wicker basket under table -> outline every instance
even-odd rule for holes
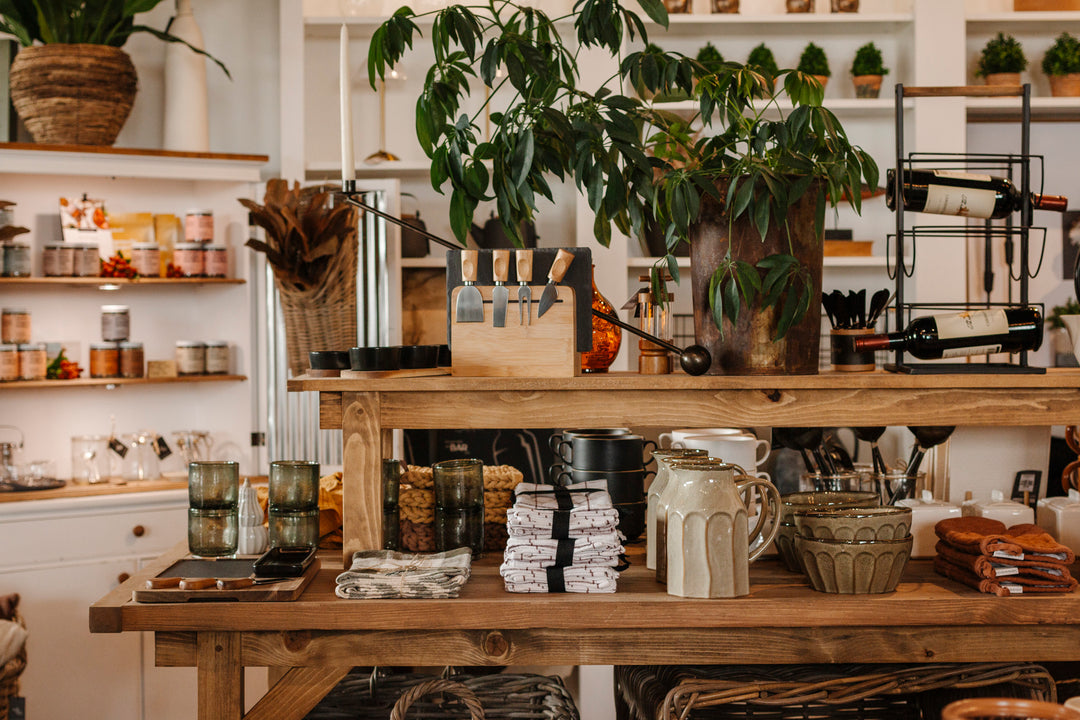
[[[1016,697],[1056,702],[1056,686],[1052,677],[1043,666],[1027,663],[972,663],[968,664],[876,665],[706,666],[624,666],[616,668],[616,696],[629,717],[638,720],[716,720],[734,718],[774,720],[848,718],[863,720],[938,720],[942,708],[953,700],[978,696]]]
[[[0,667],[0,720],[8,720],[10,698],[17,696],[19,692],[19,679],[26,666],[27,654],[25,644],[14,657]],[[21,617],[17,612],[12,620],[25,626]]]
[[[580,720],[575,703],[560,678],[540,675],[502,673],[482,675],[459,673],[446,678],[466,686],[479,698],[486,720]],[[306,716],[306,720],[387,720],[398,698],[411,688],[436,676],[416,673],[378,674],[373,680],[371,669],[355,668]],[[410,720],[468,720],[471,714],[464,704],[451,695],[429,694],[413,701],[407,715]]]

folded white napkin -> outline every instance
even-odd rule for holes
[[[612,505],[606,482],[602,480],[591,480],[564,486],[558,486],[547,484],[519,483],[514,490],[514,507],[549,510],[566,509],[573,511],[611,509]]]
[[[384,550],[355,552],[350,569],[337,576],[335,593],[340,597],[350,599],[393,598],[455,598],[470,575],[471,551],[464,547],[441,553],[413,554]]]
[[[609,567],[583,567],[573,566],[562,568],[535,569],[531,568],[508,567],[504,564],[499,570],[504,580],[507,592],[524,593],[567,592],[574,593],[612,593],[616,592],[617,571]]]
[[[593,566],[616,566],[623,549],[616,532],[605,532],[600,534],[562,540],[541,537],[515,536],[509,538],[504,553],[504,563],[513,567],[537,569],[556,565]]]

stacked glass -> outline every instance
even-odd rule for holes
[[[433,473],[435,500],[434,517],[434,535],[436,550],[441,552],[460,547],[470,547],[474,559],[481,556],[484,543],[484,503],[483,462],[478,459],[459,459],[440,462],[433,465]]]
[[[319,466],[318,462],[298,461],[275,461],[270,463],[269,476],[269,544],[272,549],[276,547],[294,549],[304,548],[315,549],[319,541]]]
[[[236,461],[193,461],[188,465],[189,499],[188,540],[190,554],[199,557],[220,557],[234,555],[237,549],[239,520],[238,513],[239,485],[239,467]]]

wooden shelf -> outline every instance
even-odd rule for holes
[[[720,34],[728,27],[733,32],[744,33],[757,32],[781,35],[805,36],[809,33],[818,34],[825,32],[848,34],[888,33],[912,25],[914,17],[912,13],[878,13],[780,13],[772,14],[714,13],[670,14],[667,34],[696,34],[706,30]],[[648,19],[643,12],[639,14],[652,32],[661,27]]]
[[[1018,98],[966,98],[968,120],[976,122],[1020,122],[1021,102]],[[1031,102],[1032,121],[1080,121],[1080,98],[1072,97],[1032,97]]]
[[[877,98],[871,99],[849,98],[841,98],[833,99],[826,97],[823,103],[824,107],[838,115],[851,118],[858,117],[893,117],[895,109],[895,101],[891,98]],[[657,110],[664,110],[684,116],[689,116],[697,113],[700,108],[698,101],[693,100],[671,102],[654,102],[651,107]],[[779,112],[788,113],[794,108],[790,101],[786,100],[779,103]],[[913,100],[905,100],[904,105],[905,110],[910,110],[914,107]],[[830,82],[844,81],[850,82],[848,78],[836,78]]]
[[[131,385],[147,385],[189,383],[224,382],[238,382],[247,380],[246,375],[197,375],[177,377],[149,378],[83,378],[64,380],[48,380],[20,381],[0,383],[0,391],[31,389],[63,389],[93,387],[103,387],[110,389],[118,386]]]
[[[28,278],[0,278],[0,289],[6,286],[15,287],[63,286],[80,287],[92,287],[108,291],[131,287],[148,286],[160,287],[165,286],[239,285],[245,284],[246,280],[239,278],[170,278],[150,277],[128,278],[84,277],[30,277]]]
[[[195,153],[161,150],[71,145],[49,145],[29,143],[0,143],[0,166],[6,174],[52,174],[70,176],[90,175],[95,176],[197,181],[256,182],[260,181],[260,169],[270,159],[265,155],[255,155],[212,153]]]
[[[1060,33],[1064,24],[1080,25],[1080,11],[1046,11],[1044,12],[1015,12],[979,13],[968,15],[966,19],[966,23],[969,29],[988,29],[1002,26],[1014,32],[1027,31],[1040,32],[1044,31]]]

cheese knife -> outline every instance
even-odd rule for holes
[[[519,312],[521,325],[531,325],[531,312],[532,292],[529,283],[532,279],[532,267],[533,255],[531,249],[518,249],[516,253],[516,272],[519,284],[518,293]]]
[[[554,304],[558,297],[557,284],[566,274],[574,258],[572,253],[564,249],[559,249],[548,273],[548,282],[539,301],[538,318],[542,317]]]
[[[478,269],[478,252],[474,250],[461,250],[461,269],[463,281],[463,286],[456,299],[456,322],[460,323],[469,322],[483,322],[483,300],[479,290],[475,285]]]
[[[510,251],[506,249],[497,249],[492,251],[493,273],[495,283],[492,293],[493,315],[493,327],[505,327],[509,293],[508,289],[505,284],[509,277],[509,265]]]

